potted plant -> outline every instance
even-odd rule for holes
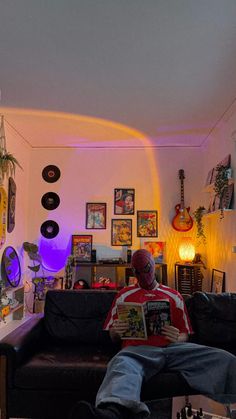
[[[37,299],[41,299],[45,296],[44,295],[45,275],[42,263],[42,258],[38,250],[38,246],[33,243],[25,242],[24,241],[23,246],[24,251],[28,254],[29,259],[33,261],[33,265],[27,267],[34,273],[34,275],[32,281],[35,287],[34,290],[34,302],[36,298]],[[42,274],[43,275],[39,275],[40,269]]]
[[[0,182],[2,183],[5,177],[14,176],[15,176],[16,165],[17,166],[22,169],[21,165],[19,163],[13,154],[9,153],[6,148],[6,140],[4,126],[4,119],[2,114],[1,118],[0,135]]]
[[[217,196],[219,200],[220,216],[220,220],[224,217],[223,198],[225,188],[227,188],[229,183],[228,178],[228,169],[225,165],[218,164],[215,169],[216,170],[216,174],[214,182],[214,190],[216,194],[216,198]]]
[[[197,229],[197,237],[204,245],[206,242],[206,238],[204,228],[203,220],[203,216],[206,212],[206,210],[204,206],[200,206],[194,211],[193,215],[196,223]]]

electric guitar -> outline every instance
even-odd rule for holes
[[[183,168],[182,170],[181,168],[179,171],[179,176],[181,188],[181,201],[179,205],[178,203],[175,207],[176,214],[172,221],[172,225],[175,230],[185,232],[185,231],[189,231],[193,226],[193,220],[189,213],[190,209],[190,207],[185,208],[184,199],[184,181],[185,177]]]

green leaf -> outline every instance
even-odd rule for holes
[[[34,272],[38,272],[40,269],[40,265],[36,265],[34,266],[28,266],[29,269]]]

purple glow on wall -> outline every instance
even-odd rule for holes
[[[39,244],[39,251],[42,257],[42,262],[43,266],[47,271],[56,272],[64,268],[67,258],[71,253],[71,245],[72,244],[68,243],[66,248],[64,247],[65,243],[56,243],[55,240],[50,240],[44,239],[42,238]]]

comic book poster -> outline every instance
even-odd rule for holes
[[[92,241],[92,235],[72,235],[72,255],[76,257],[76,261],[79,262],[91,262]]]
[[[151,253],[154,259],[155,263],[162,263],[164,262],[165,250],[165,242],[153,241],[145,241],[147,240],[143,241],[142,247],[147,250]],[[143,240],[142,238],[141,240]]]
[[[155,210],[151,211],[150,210],[146,211],[137,211],[137,236],[140,237],[156,237],[158,236],[157,217],[157,211]]]

